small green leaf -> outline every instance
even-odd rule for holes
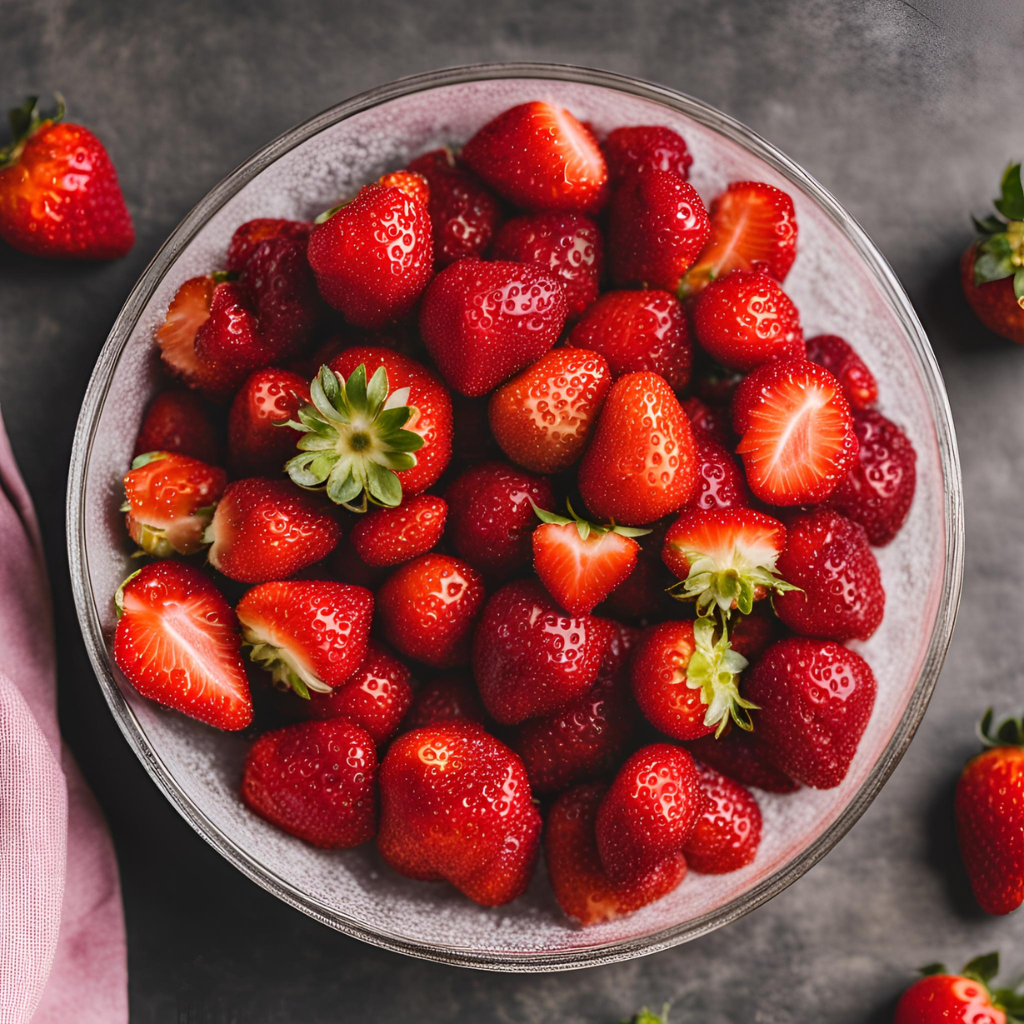
[[[167,458],[169,453],[164,451],[153,451],[141,454],[135,457],[131,465],[131,469],[134,470],[141,468],[152,462],[162,460]]]
[[[537,506],[531,499],[530,503],[535,514],[542,522],[546,524],[563,526],[572,524],[575,520],[561,516]]]
[[[393,472],[373,462],[367,464],[367,489],[372,499],[386,507],[396,507],[401,504],[402,496],[402,487],[401,483]]]
[[[1021,267],[1016,270],[1014,277],[1014,292],[1019,304],[1024,308],[1024,267]]]
[[[339,463],[327,478],[327,493],[329,498],[337,504],[347,504],[355,500],[363,489],[363,482],[356,477],[352,471],[351,463]]]
[[[1001,196],[994,204],[1001,214],[1011,221],[1019,221],[1024,220],[1024,184],[1022,180],[1020,163],[1011,163],[1004,173],[1001,184]]]
[[[321,213],[315,218],[314,223],[318,225],[327,221],[347,205],[349,201],[345,201]]]
[[[377,417],[389,393],[387,370],[382,364],[373,374],[367,386],[366,393],[367,415],[372,419]]]
[[[975,284],[982,284],[1004,279],[1014,274],[1015,270],[1011,256],[988,252],[980,252],[975,260],[974,269],[974,278]]]
[[[983,219],[980,219],[972,216],[972,220],[977,231],[983,235],[989,235],[1005,233],[1007,227],[1007,223],[994,215],[991,215]]]
[[[367,402],[367,381],[365,364],[360,364],[349,376],[345,384],[345,392],[350,409],[365,409]]]
[[[993,952],[976,958],[967,963],[962,972],[965,977],[969,977],[986,985],[999,974],[1000,957],[998,952]]]
[[[400,472],[414,467],[417,463],[415,456],[410,453],[397,450],[383,452],[379,457],[381,465],[386,466],[387,469],[393,472]]]
[[[307,468],[316,456],[316,453],[303,453],[289,459],[285,466],[285,470],[294,483],[301,487],[313,488],[321,482]]]
[[[939,962],[935,962],[924,966],[919,969],[919,973],[925,977],[940,975],[944,975],[948,973],[945,965]]]
[[[424,440],[422,436],[412,431],[401,430],[385,435],[384,442],[397,452],[417,452],[424,446]],[[413,459],[411,465],[417,461]]]

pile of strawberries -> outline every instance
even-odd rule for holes
[[[116,662],[140,693],[222,730],[260,726],[245,763],[241,797],[256,814],[317,847],[345,848],[373,840],[387,864],[410,878],[447,881],[481,905],[503,905],[526,890],[542,844],[554,894],[567,915],[586,925],[628,913],[675,889],[688,872],[733,872],[756,858],[763,823],[753,788],[777,794],[841,784],[872,713],[877,684],[868,663],[844,643],[871,637],[884,616],[884,591],[872,545],[888,544],[903,523],[915,492],[915,453],[904,431],[878,411],[876,379],[847,342],[832,334],[805,339],[797,308],[781,287],[796,255],[798,230],[791,198],[764,182],[734,182],[707,207],[687,179],[692,160],[682,137],[666,127],[619,127],[602,141],[566,110],[538,101],[511,108],[481,129],[456,156],[444,149],[425,154],[309,223],[260,218],[237,228],[221,270],[181,283],[156,338],[164,368],[177,382],[147,410],[125,484],[128,533],[149,560],[117,592]]]

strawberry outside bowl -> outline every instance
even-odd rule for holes
[[[334,929],[389,949],[450,964],[519,972],[576,968],[632,958],[696,938],[756,908],[802,875],[834,846],[866,809],[897,765],[926,709],[951,636],[960,594],[964,538],[962,488],[952,420],[940,373],[922,325],[889,266],[852,217],[806,172],[744,126],[696,99],[641,81],[600,71],[545,64],[498,64],[447,70],[399,80],[334,107],[272,141],[215,187],[176,229],[132,290],[100,355],[81,411],[71,464],[68,497],[68,543],[76,604],[87,648],[111,712],[158,787],[196,831],[246,875],[277,896]],[[111,660],[115,589],[134,568],[120,508],[121,485],[144,409],[160,384],[154,334],[180,282],[222,265],[227,242],[237,224],[257,216],[310,218],[362,184],[433,147],[466,141],[478,127],[511,105],[537,98],[565,106],[603,132],[626,124],[666,124],[682,133],[694,157],[690,180],[707,202],[732,180],[765,180],[792,194],[800,227],[800,251],[785,288],[797,303],[808,335],[828,331],[848,338],[879,378],[881,410],[903,425],[918,452],[918,488],[908,521],[894,542],[877,552],[889,599],[883,624],[869,642],[851,644],[868,659],[878,678],[878,701],[850,772],[839,788],[784,796],[757,793],[764,815],[764,838],[754,863],[733,875],[688,877],[672,894],[628,917],[581,930],[559,912],[540,864],[527,895],[506,907],[484,910],[449,887],[404,879],[382,864],[372,845],[331,853],[305,845],[250,813],[238,797],[242,765],[249,738],[214,730],[139,697]]]

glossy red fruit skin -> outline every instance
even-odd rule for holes
[[[578,487],[588,510],[599,519],[629,526],[644,526],[678,510],[691,499],[697,480],[697,450],[688,418],[668,384],[658,374],[644,373],[628,374],[614,383],[607,396],[590,443],[579,469]]]
[[[1017,301],[1014,290],[1012,277],[981,284],[974,283],[974,267],[977,242],[965,250],[960,263],[961,286],[966,299],[976,317],[988,329],[1017,344],[1024,344],[1024,310]]]
[[[637,285],[663,289],[676,294],[685,273],[698,257],[709,237],[709,221],[707,211],[697,192],[682,178],[673,172],[650,169],[627,177],[617,188],[612,197],[607,238],[608,267],[611,278],[619,286]]]
[[[343,717],[365,729],[378,748],[387,742],[396,731],[409,709],[413,699],[410,670],[381,644],[371,640],[367,645],[365,655],[351,675],[329,693],[311,691],[308,701],[300,701],[309,718],[320,720]]]
[[[493,189],[516,206],[533,211],[565,211],[593,214],[600,210],[607,198],[607,168],[596,140],[568,111],[540,101],[534,101],[510,108],[481,128],[464,146],[461,155],[462,160]],[[562,148],[567,141],[573,147],[570,154]]]
[[[217,507],[210,527],[214,540],[209,552],[209,562],[226,576],[239,582],[257,583],[286,578],[326,557],[336,547],[341,536],[341,530],[337,522],[321,501],[295,487],[290,481],[261,478],[247,478],[229,484]]]
[[[853,426],[859,445],[859,453],[849,472],[838,484],[828,500],[830,506],[865,528],[870,542],[878,547],[888,544],[900,530],[910,509],[916,489],[916,453],[910,440],[900,427],[875,410],[867,410],[853,415]]]
[[[502,450],[513,462],[536,473],[556,473],[567,469],[581,457],[612,381],[607,362],[597,353],[582,349],[559,348],[550,352],[495,391],[488,405],[489,427]]]
[[[653,170],[673,172],[686,181],[693,160],[684,140],[678,133],[664,126],[629,126],[615,129],[608,134],[602,146],[608,168],[609,178],[612,186],[616,187],[632,173]]]
[[[736,270],[712,282],[700,292],[693,306],[693,327],[698,342],[716,360],[724,366],[747,372],[773,359],[804,358],[806,350],[798,310],[781,288],[768,274],[755,271]]]
[[[433,549],[439,542],[444,532],[447,515],[447,504],[442,498],[432,495],[421,494],[406,498],[398,508],[379,508],[361,517],[350,532],[350,539],[360,558],[369,565],[379,567],[398,565]]]
[[[229,459],[232,471],[237,476],[271,475],[283,472],[284,463],[296,452],[296,446],[302,435],[298,430],[278,425],[296,419],[298,409],[310,403],[309,383],[297,374],[279,368],[267,368],[253,373],[245,381],[232,402],[228,424],[228,440]]]
[[[475,176],[462,167],[456,166],[450,150],[440,149],[422,155],[408,164],[408,169],[423,176],[429,184],[430,196],[428,207],[432,224],[435,262],[441,268],[463,257],[483,256],[488,249],[502,219],[501,204]]]
[[[434,484],[448,466],[452,452],[453,418],[451,397],[439,378],[419,362],[391,349],[381,347],[358,346],[348,348],[330,361],[330,369],[346,378],[361,365],[365,365],[368,379],[383,365],[387,373],[390,392],[406,387],[410,388],[408,404],[416,409],[403,428],[421,435],[425,443],[416,453],[417,465],[396,474],[401,482],[404,496],[419,494]]]
[[[1024,901],[1024,748],[1005,746],[990,749],[975,757],[966,765],[958,783],[955,800],[955,810],[961,855],[977,902],[987,914],[1004,915],[1016,910]]]
[[[431,553],[420,556],[398,567],[377,591],[377,621],[382,637],[405,656],[435,667],[444,668],[466,664],[469,659],[470,640],[475,621],[483,605],[485,593],[482,576],[467,563],[451,556]]]
[[[509,743],[522,759],[533,790],[539,793],[558,792],[576,783],[603,775],[613,769],[633,734],[635,719],[626,666],[636,635],[635,630],[614,623],[614,630],[595,683],[583,697],[547,716],[528,720],[517,727]]]
[[[570,334],[568,344],[574,347],[598,352],[606,359],[614,379],[633,372],[650,371],[661,375],[674,390],[683,390],[689,381],[693,355],[693,346],[686,317],[681,304],[672,293],[656,289],[606,292],[589,308]]]
[[[862,359],[844,339],[835,335],[816,335],[806,340],[807,358],[829,370],[840,383],[852,410],[861,411],[873,407],[878,401],[878,387],[876,379]]]
[[[777,637],[780,631],[780,623],[769,600],[755,603],[751,614],[735,616],[730,623],[729,641],[732,648],[753,664]]]
[[[313,226],[311,222],[290,220],[281,218],[257,218],[243,223],[234,232],[228,246],[225,267],[228,272],[241,273],[256,249],[265,239],[282,237],[305,243]]]
[[[446,880],[475,902],[485,906],[500,906],[524,893],[532,874],[540,844],[541,816],[532,803],[529,783],[519,757],[473,722],[443,722],[402,734],[391,745],[380,768],[380,825],[377,842],[382,858],[403,876],[424,880]]]
[[[760,708],[752,714],[760,751],[779,771],[816,790],[835,788],[844,780],[873,710],[877,687],[871,668],[861,656],[835,642],[792,636],[776,642],[764,654],[747,677],[744,696]]]
[[[499,231],[494,241],[493,255],[495,259],[534,264],[557,278],[565,290],[569,318],[576,318],[597,298],[604,264],[604,243],[598,226],[593,220],[580,214],[560,212],[524,215],[506,222]]]
[[[153,451],[169,451],[189,456],[215,466],[220,462],[221,446],[217,434],[203,401],[194,392],[174,389],[162,392],[156,396],[147,408],[138,435],[134,452],[135,456]]]
[[[710,436],[731,451],[735,443],[728,406],[711,405],[694,395],[681,402],[697,437],[702,432]]]
[[[665,743],[657,743],[645,747],[635,753],[622,765],[599,808],[596,823],[597,845],[603,869],[615,884],[626,884],[637,881],[672,854],[679,853],[703,814],[707,801],[696,766],[691,756],[684,748]]]
[[[273,825],[319,848],[340,849],[355,847],[373,838],[376,828],[375,782],[378,764],[373,741],[364,729],[342,717],[324,721],[302,722],[262,734],[249,750],[243,774],[242,799],[248,807]]]
[[[203,376],[199,378],[204,391],[212,397],[225,398],[235,391],[252,371],[274,363],[278,355],[261,337],[259,318],[250,294],[241,281],[232,280],[214,283],[210,299],[209,315],[196,331],[194,344],[196,361],[203,371]]]
[[[438,677],[423,683],[415,693],[408,713],[402,724],[402,731],[408,731],[437,723],[451,721],[468,721],[483,724],[486,714],[473,681],[468,675],[452,674]]]
[[[756,736],[736,728],[729,728],[720,739],[710,735],[685,744],[695,758],[746,786],[751,786],[770,793],[787,794],[800,790],[800,784],[769,763],[759,751]]]
[[[545,856],[548,874],[556,900],[565,914],[585,926],[612,921],[631,913],[673,891],[686,876],[686,861],[681,853],[671,854],[648,873],[631,884],[614,885],[602,869],[595,836],[596,815],[608,787],[599,783],[586,783],[561,794],[548,812],[545,830]]]
[[[556,277],[528,263],[467,259],[456,262],[437,275],[425,292],[418,319],[424,344],[450,387],[469,397],[480,397],[543,356],[557,341],[568,312],[564,290]]]
[[[445,494],[449,509],[449,537],[457,554],[489,578],[503,579],[528,568],[532,559],[531,534],[539,524],[531,503],[551,512],[556,506],[550,480],[506,463],[486,462],[469,467],[453,481]]]
[[[707,803],[706,809],[682,849],[689,866],[693,871],[703,874],[726,874],[747,866],[755,859],[762,835],[762,816],[756,799],[743,785],[705,765],[697,763],[697,768]]]
[[[101,141],[87,129],[76,124],[46,121],[30,136],[15,163],[0,171],[0,240],[27,254],[43,257],[84,260],[103,260],[123,257],[134,245],[134,229],[113,165]]]
[[[694,437],[698,455],[697,486],[687,507],[708,510],[748,506],[752,500],[742,471],[728,449],[711,435],[699,429],[694,429]]]
[[[972,978],[940,974],[921,978],[903,993],[895,1009],[894,1024],[1006,1024],[1006,1014],[993,1006],[986,987]]]
[[[363,187],[355,198],[327,220],[314,226],[308,242],[308,257],[322,297],[354,326],[376,329],[401,320],[411,312],[433,274],[432,227],[427,209],[400,189],[373,184]]]
[[[867,640],[878,628],[884,615],[885,597],[880,571],[863,527],[827,508],[818,508],[789,519],[787,526],[786,545],[777,562],[778,575],[801,590],[777,594],[772,601],[781,621],[792,630],[803,635],[842,641],[854,639]]]
[[[512,725],[555,711],[582,697],[594,684],[612,633],[610,623],[590,616],[569,616],[558,608],[538,581],[524,580],[505,585],[489,598],[473,637],[472,668],[486,710],[500,724]]]
[[[640,549],[634,570],[609,596],[596,610],[602,614],[632,622],[641,622],[679,614],[679,604],[665,591],[676,582],[664,565],[661,555],[666,525],[662,522],[653,524],[652,533],[638,538]]]

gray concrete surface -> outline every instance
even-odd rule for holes
[[[959,297],[954,264],[970,233],[968,210],[983,211],[1008,158],[1024,156],[1024,106],[1020,101],[1020,56],[1024,49],[1024,12],[1018,0],[943,3],[938,0],[599,0],[489,0],[413,0],[130,3],[116,0],[0,0],[0,101],[6,107],[29,92],[62,89],[76,116],[102,136],[114,156],[138,230],[138,244],[125,261],[96,267],[44,264],[0,249],[0,406],[44,523],[61,635],[61,711],[65,732],[109,818],[120,854],[129,938],[132,1020],[138,1024],[321,1024],[362,1018],[379,1022],[430,1021],[614,1022],[640,1005],[673,1001],[676,1024],[885,1021],[914,967],[939,958],[958,964],[973,954],[1001,946],[1012,970],[1024,970],[1024,917],[987,921],[971,909],[950,843],[950,787],[972,745],[972,722],[988,701],[1008,710],[1024,701],[1020,586],[1024,576],[1024,520],[1020,513],[1024,467],[1024,352],[994,339],[972,321]],[[159,797],[112,723],[88,668],[71,608],[63,546],[63,488],[73,427],[92,362],[128,290],[160,242],[214,183],[267,139],[336,101],[393,77],[447,65],[496,59],[538,59],[593,65],[645,77],[700,96],[750,125],[808,168],[853,212],[893,263],[930,333],[947,381],[959,433],[968,511],[968,564],[960,623],[936,697],[908,756],[864,818],[828,858],[772,904],[702,941],[638,961],[575,974],[520,978],[463,972],[383,953],[331,933],[253,886],[204,845]]]

